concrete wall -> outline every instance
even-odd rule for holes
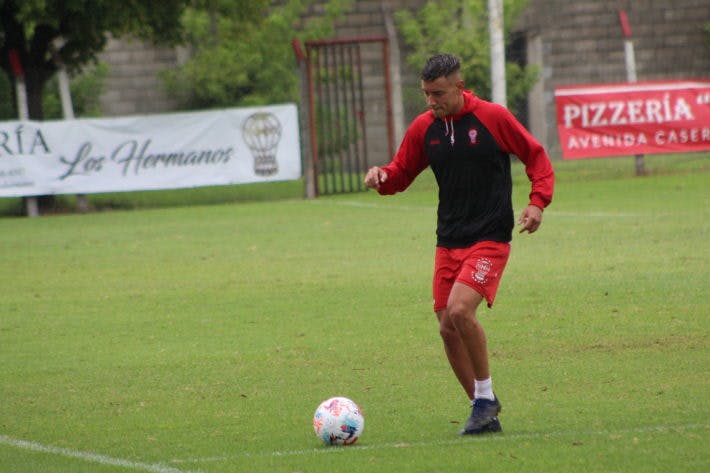
[[[703,29],[710,20],[710,3],[706,0],[641,0],[625,1],[603,0],[579,1],[557,0],[530,0],[529,6],[517,27],[526,35],[528,42],[528,62],[539,65],[541,74],[540,81],[530,97],[529,127],[534,135],[540,139],[554,156],[560,155],[555,121],[554,88],[559,85],[623,82],[627,79],[625,66],[624,43],[618,14],[621,9],[626,11],[631,30],[634,47],[638,80],[710,78],[710,45]]]
[[[703,28],[710,20],[710,1],[703,0],[529,0],[529,6],[515,27],[527,40],[527,61],[540,67],[540,80],[529,97],[529,128],[555,158],[559,156],[554,105],[554,87],[565,84],[618,82],[626,80],[623,44],[618,16],[620,8],[627,11],[635,46],[638,80],[710,77],[710,46]],[[140,42],[127,40],[118,41],[112,40],[101,59],[110,65],[110,75],[102,102],[105,115],[158,113],[175,109],[175,105],[162,89],[157,75],[160,70],[178,63],[178,52],[170,49],[156,49]],[[387,12],[421,7],[427,0],[356,0],[351,11],[336,26],[336,37],[390,35],[390,58],[394,97],[396,146],[400,140],[404,129],[417,109],[402,110],[402,89],[418,85],[417,72],[404,63],[405,52]],[[367,95],[366,116],[368,124],[368,136],[370,163],[383,163],[388,161],[383,75],[380,49],[373,47],[364,51]],[[317,5],[310,8],[309,15],[322,15],[322,6]]]
[[[117,116],[141,114],[152,114],[175,110],[176,104],[164,91],[158,73],[163,69],[173,67],[177,64],[177,50],[173,48],[159,48],[141,41],[125,39],[110,39],[106,49],[100,56],[99,60],[109,65],[109,71],[101,101],[102,112],[107,116]]]

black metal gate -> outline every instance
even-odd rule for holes
[[[312,196],[361,191],[365,189],[363,178],[370,162],[371,145],[368,141],[374,126],[378,135],[376,139],[381,140],[382,128],[386,131],[387,148],[385,152],[391,157],[393,153],[393,126],[387,38],[383,36],[310,41],[306,42],[306,55],[302,54],[296,42],[296,53],[305,63],[306,94],[308,102],[308,157],[305,161],[307,181],[311,178]],[[374,100],[378,106],[385,102],[384,124],[381,116],[371,120],[366,114]],[[381,86],[374,85],[380,79]]]

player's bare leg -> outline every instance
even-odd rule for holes
[[[473,401],[474,393],[474,371],[468,351],[445,309],[436,312],[439,323],[440,334],[442,338],[446,355],[450,365],[455,375],[469,398]]]
[[[490,374],[485,331],[476,316],[476,311],[483,299],[481,295],[473,289],[462,283],[456,282],[453,287],[448,302],[446,312],[460,337],[462,344],[468,354],[476,382],[487,382],[490,390]],[[500,402],[491,394],[492,399],[479,396],[476,391],[471,415],[461,433],[466,434],[478,434],[490,432],[499,432],[501,428],[497,416],[500,411]],[[479,389],[477,383],[475,391]]]
[[[475,379],[482,380],[490,377],[487,349],[486,335],[483,328],[476,318],[476,310],[484,298],[478,292],[464,284],[457,282],[453,284],[446,311],[458,334],[468,354],[474,373]]]

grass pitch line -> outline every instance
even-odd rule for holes
[[[293,201],[301,204],[305,202],[310,205],[326,205],[351,207],[367,209],[390,210],[414,210],[419,211],[423,210],[428,211],[436,210],[436,205],[412,205],[390,204],[381,204],[370,202],[366,202],[350,200],[345,201],[337,200],[324,200],[313,199],[305,201]]]
[[[84,461],[106,465],[122,467],[127,469],[155,473],[202,473],[198,471],[192,471],[182,470],[159,464],[151,464],[127,460],[94,453],[81,451],[60,447],[44,445],[39,443],[30,441],[15,439],[4,435],[0,435],[0,445],[4,445],[21,449],[79,459]]]
[[[337,453],[347,451],[376,450],[446,446],[470,444],[472,442],[485,442],[519,440],[528,440],[543,439],[553,437],[586,437],[637,434],[659,432],[667,432],[677,430],[682,431],[704,429],[710,429],[710,424],[682,424],[678,425],[670,425],[641,427],[632,429],[589,431],[534,432],[528,433],[493,435],[472,438],[468,437],[460,437],[444,440],[420,442],[405,442],[365,445],[357,445],[346,447],[316,447],[308,449],[279,451],[247,452],[239,454],[178,460],[175,462],[184,463],[207,463],[258,457],[279,457]]]
[[[650,217],[655,218],[665,216],[671,214],[655,213],[644,213],[622,212],[607,212],[601,211],[579,212],[575,212],[557,211],[552,209],[546,213],[548,213],[554,216],[559,217],[586,218],[648,218]]]
[[[427,211],[436,210],[436,205],[425,205],[417,206],[393,204],[381,204],[370,202],[354,201],[340,201],[330,200],[326,201],[312,200],[308,200],[309,204],[342,206],[368,209],[387,210],[425,210]],[[545,213],[558,217],[585,218],[618,218],[622,219],[629,218],[639,218],[658,217],[671,214],[628,212],[615,212],[599,211],[575,212],[559,211],[552,208]]]

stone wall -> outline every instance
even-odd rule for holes
[[[517,28],[523,31],[528,40],[528,61],[540,66],[540,82],[530,98],[529,128],[546,146],[554,156],[560,155],[555,121],[554,88],[561,85],[622,82],[627,80],[623,39],[619,16],[620,9],[626,11],[632,34],[638,80],[694,79],[710,77],[710,45],[703,27],[710,22],[710,3],[706,0],[641,0],[625,1],[603,0],[581,1],[555,0],[530,0],[529,5]]]
[[[142,114],[152,114],[175,110],[177,104],[163,91],[162,82],[158,75],[161,70],[175,66],[177,62],[177,51],[173,48],[159,48],[141,41],[128,39],[110,39],[106,49],[100,56],[99,60],[109,65],[109,71],[101,101],[102,113],[107,116],[118,116]]]
[[[553,157],[559,157],[554,106],[554,87],[567,84],[620,82],[626,80],[623,41],[618,15],[620,9],[626,9],[633,35],[638,80],[643,80],[710,77],[710,46],[703,28],[710,20],[710,1],[700,0],[529,0],[529,6],[515,27],[527,40],[527,62],[540,66],[540,80],[529,97],[528,126],[536,137],[549,149]],[[162,89],[158,71],[178,63],[178,53],[171,49],[156,49],[138,41],[111,41],[101,59],[110,65],[110,75],[102,102],[105,115],[147,114],[174,110],[175,105]],[[335,26],[337,38],[360,36],[389,35],[395,121],[395,141],[398,145],[404,129],[417,110],[403,110],[402,89],[418,87],[417,71],[404,63],[405,52],[387,12],[421,7],[427,0],[355,0],[353,7]],[[383,72],[380,50],[374,47],[366,49],[364,66],[368,94],[366,110],[370,163],[380,163],[388,161],[384,99]],[[322,15],[322,6],[314,5],[308,15]]]

